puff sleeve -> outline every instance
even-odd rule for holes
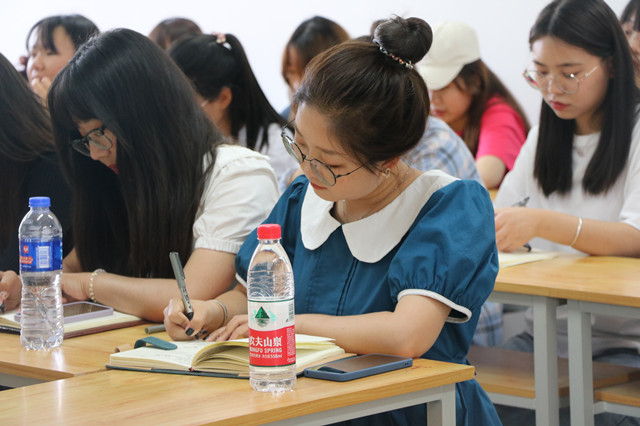
[[[467,322],[474,312],[479,313],[480,308],[492,290],[498,270],[498,258],[495,240],[494,214],[489,195],[482,186],[473,181],[457,181],[434,193],[409,231],[390,265],[389,274],[391,297],[399,299],[407,295],[421,295],[435,299],[451,307],[451,312],[447,322]]]

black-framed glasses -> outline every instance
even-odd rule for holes
[[[588,72],[586,72],[582,78],[578,78],[575,73],[567,74],[563,73],[554,75],[547,73],[541,73],[536,70],[525,70],[522,74],[528,84],[533,88],[540,91],[546,91],[550,90],[550,85],[552,81],[564,94],[574,94],[578,92],[580,85],[580,83],[587,79],[593,72],[599,68],[599,65],[596,66]]]
[[[106,124],[101,126],[91,130],[82,138],[73,140],[70,145],[78,152],[86,156],[90,157],[90,144],[97,148],[104,150],[110,149],[113,145],[113,143],[109,137],[103,133],[106,128]]]
[[[338,178],[347,176],[364,167],[364,164],[347,173],[336,175],[328,165],[317,159],[310,159],[302,152],[300,148],[291,138],[286,132],[286,130],[292,123],[288,123],[282,130],[281,135],[283,142],[288,153],[301,165],[304,161],[309,161],[311,169],[315,176],[324,184],[330,187],[335,185]]]

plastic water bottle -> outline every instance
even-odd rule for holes
[[[280,244],[281,232],[280,226],[276,224],[264,224],[259,226],[257,231],[259,243],[251,259],[248,274],[248,300],[250,367],[250,382],[253,389],[264,392],[278,392],[292,390],[296,382],[295,323],[294,310],[294,282],[291,264],[284,249]]]
[[[30,197],[29,202],[30,210],[23,219],[19,228],[20,274],[22,285],[21,312],[21,341],[23,346],[28,349],[38,350],[55,348],[62,344],[64,331],[63,311],[61,293],[60,282],[62,271],[62,228],[57,218],[50,210],[50,197]]]

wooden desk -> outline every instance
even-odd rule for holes
[[[471,379],[475,369],[469,366],[417,359],[413,367],[343,383],[300,378],[294,390],[277,396],[252,391],[247,380],[118,371],[108,371],[1,392],[0,407],[3,424],[88,424],[107,421],[116,424],[162,423],[167,424],[207,424],[211,423],[253,425],[275,422],[285,425],[314,424],[325,424],[428,402],[429,425],[440,424],[455,425],[455,383]]]
[[[522,304],[528,300],[534,309],[534,358],[536,381],[536,395],[546,395],[545,400],[536,405],[536,419],[540,409],[545,418],[538,424],[558,424],[558,400],[551,397],[550,389],[557,389],[556,337],[557,331],[555,308],[561,299],[566,299],[569,308],[568,331],[571,418],[573,425],[593,425],[594,417],[591,336],[590,314],[596,313],[637,318],[640,314],[640,259],[609,257],[565,255],[554,259],[519,265],[501,270],[498,275],[492,300]]]
[[[116,347],[127,343],[132,345],[138,339],[146,336],[144,329],[145,325],[114,330],[83,336],[65,339],[61,347],[48,351],[28,351],[21,345],[19,335],[0,333],[0,384],[12,387],[66,378],[105,370],[105,365]],[[160,333],[155,335],[168,340],[168,334]]]

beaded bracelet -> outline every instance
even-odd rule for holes
[[[99,268],[92,272],[90,276],[89,287],[89,297],[92,302],[96,303],[96,301],[94,293],[94,281],[95,277],[101,274],[107,272],[103,269]]]
[[[569,245],[571,248],[575,244],[580,234],[583,223],[583,221],[582,217],[578,217],[579,220],[576,232],[574,237],[572,241]]]
[[[228,317],[228,311],[226,305],[220,301],[215,299],[213,299],[212,302],[217,303],[222,309],[224,314],[224,318],[222,323],[221,326],[225,326],[223,325],[226,324]]]

